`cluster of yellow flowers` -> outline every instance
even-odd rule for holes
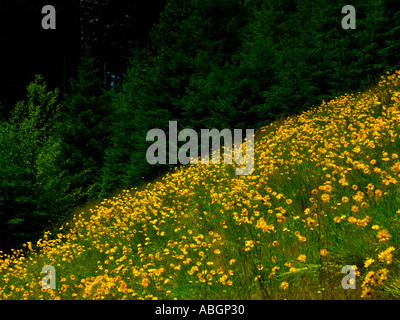
[[[387,277],[388,270],[386,269],[381,269],[376,272],[372,271],[368,272],[363,283],[362,284],[362,293],[361,297],[366,298],[370,298],[373,296],[374,292],[372,288],[373,287],[383,285]]]
[[[254,174],[247,176],[236,176],[232,164],[208,165],[193,165],[177,168],[146,186],[123,191],[119,196],[107,199],[87,212],[77,215],[56,234],[46,233],[35,243],[26,243],[22,249],[0,254],[0,299],[239,299],[253,298],[261,291],[263,297],[275,298],[347,298],[348,294],[340,286],[341,266],[358,264],[357,276],[364,278],[361,291],[354,290],[353,298],[370,297],[397,282],[398,267],[395,247],[400,227],[400,195],[397,184],[400,177],[399,147],[400,119],[400,71],[384,76],[376,88],[361,94],[346,94],[299,115],[275,122],[259,130],[256,136]],[[50,264],[56,269],[56,289],[41,289],[42,267]]]

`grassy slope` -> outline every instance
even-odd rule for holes
[[[5,299],[281,299],[324,299],[395,298],[400,295],[398,239],[400,227],[400,194],[397,180],[400,176],[399,139],[400,72],[384,76],[378,86],[364,93],[342,96],[298,116],[288,118],[261,129],[255,143],[256,171],[250,176],[236,176],[233,165],[192,165],[175,170],[140,190],[125,190],[119,195],[106,200],[87,212],[79,214],[56,235],[45,234],[36,245],[27,243],[25,252],[15,251],[10,255],[2,254],[0,262],[0,298]],[[344,290],[341,286],[343,265],[357,265],[356,290]],[[56,290],[41,290],[42,268],[52,264],[56,270]]]

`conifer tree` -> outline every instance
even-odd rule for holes
[[[81,187],[85,191],[87,196],[92,197],[98,194],[100,174],[104,161],[105,151],[109,143],[110,127],[110,113],[111,91],[106,91],[103,87],[103,79],[99,70],[94,67],[94,59],[86,56],[82,60],[78,72],[78,78],[71,80],[71,93],[67,94],[63,105],[61,134],[63,141],[62,148],[65,161],[64,165],[71,177],[77,175],[76,181],[72,181],[72,187]]]

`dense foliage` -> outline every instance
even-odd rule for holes
[[[400,149],[400,70],[382,77],[379,85],[358,94],[345,94],[308,111],[276,121],[260,129],[254,144],[256,169],[250,176],[235,176],[236,165],[224,163],[216,165],[199,164],[174,169],[159,179],[139,188],[134,187],[78,213],[66,224],[52,232],[47,232],[35,243],[27,242],[22,249],[0,254],[0,299],[84,300],[125,300],[213,299],[217,300],[258,299],[400,299],[400,261],[399,243],[400,227]],[[40,270],[48,264],[57,270],[50,282],[55,287],[46,289],[40,285],[43,275]],[[353,270],[354,279],[342,273],[344,268]],[[346,279],[352,290],[345,290]]]
[[[69,82],[68,90],[59,95],[57,90],[48,90],[40,77],[30,84],[26,101],[17,103],[12,117],[1,123],[0,211],[2,247],[20,243],[24,239],[34,236],[50,220],[68,216],[68,208],[93,198],[106,196],[118,188],[129,188],[143,180],[149,180],[166,170],[169,166],[152,166],[147,163],[145,155],[147,147],[146,134],[152,127],[167,130],[169,121],[177,120],[180,128],[190,127],[198,132],[202,128],[258,128],[280,117],[298,113],[344,92],[354,92],[374,84],[376,77],[391,68],[400,66],[398,36],[400,31],[399,6],[396,1],[388,0],[352,1],[357,13],[357,26],[355,30],[344,30],[341,26],[343,2],[300,0],[261,1],[175,0],[168,1],[158,21],[141,39],[142,46],[134,45],[128,69],[121,71],[122,61],[111,69],[110,54],[106,47],[105,40],[124,26],[123,22],[113,27],[109,16],[100,15],[85,25],[84,45],[93,47],[90,53],[96,58],[85,56],[81,61],[76,77]],[[113,8],[113,1],[86,1],[82,10],[97,12],[94,8]],[[113,44],[113,48],[124,48],[122,56],[126,57],[129,33]],[[102,39],[97,35],[102,29],[108,32]],[[121,74],[109,73],[115,69]],[[133,22],[127,17],[126,25]],[[111,81],[121,77],[120,81]]]
[[[22,101],[17,104],[8,123],[2,122],[0,126],[0,139],[1,143],[0,158],[0,217],[1,247],[6,248],[41,234],[44,227],[48,228],[50,223],[55,225],[63,220],[68,209],[74,206],[75,199],[80,193],[79,189],[70,189],[70,181],[73,176],[61,168],[62,159],[60,146],[62,142],[59,136],[56,132],[60,122],[60,105],[57,100],[58,91],[47,91],[46,85],[40,76],[28,86],[26,101]]]

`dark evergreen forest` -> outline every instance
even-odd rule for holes
[[[301,112],[343,93],[357,92],[375,84],[378,77],[388,70],[398,68],[400,64],[400,2],[393,0],[353,0],[351,4],[356,8],[356,29],[343,29],[341,23],[344,16],[340,11],[347,1],[309,0],[248,0],[244,1],[214,0],[55,0],[51,3],[57,10],[57,30],[44,30],[41,25],[43,7],[48,2],[36,0],[0,0],[0,250],[36,239],[44,230],[69,220],[74,207],[90,200],[105,197],[118,189],[132,187],[155,178],[172,166],[152,166],[147,163],[145,154],[149,145],[145,135],[152,127],[167,130],[169,121],[178,121],[180,128],[192,128],[198,132],[203,128],[256,129],[276,119]]]

